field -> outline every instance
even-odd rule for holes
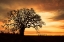
[[[54,36],[43,36],[45,35],[39,36],[33,36],[35,35],[30,36],[28,35],[22,36],[18,34],[5,34],[1,33],[0,36],[0,42],[44,42],[42,41],[49,42],[47,41],[55,42],[57,39],[57,41],[61,39],[62,37],[55,38],[57,37]]]

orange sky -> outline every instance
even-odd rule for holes
[[[42,20],[47,24],[43,26],[39,31],[41,32],[41,34],[49,34],[49,35],[55,35],[55,34],[61,35],[62,34],[63,35],[64,34],[64,0],[61,0],[61,1],[60,0],[6,0],[5,2],[4,0],[0,0],[0,30],[4,31],[4,29],[1,26],[2,25],[2,21],[7,18],[7,12],[9,12],[10,10],[14,10],[14,9],[21,9],[21,8],[34,8],[35,11],[39,15],[40,15]],[[31,34],[32,36],[33,32],[36,32],[36,30],[34,28],[27,28],[25,29],[25,36],[26,34]],[[56,32],[59,32],[59,33]],[[45,33],[45,32],[47,32]],[[31,33],[32,33],[32,34]]]

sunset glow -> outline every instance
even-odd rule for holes
[[[18,10],[22,8],[29,8],[30,9],[30,8],[33,8],[37,14],[41,16],[42,21],[44,21],[46,23],[46,25],[43,25],[43,27],[39,29],[40,32],[42,35],[64,35],[64,0],[62,0],[61,3],[60,0],[29,0],[27,1],[27,0],[12,0],[10,1],[10,0],[3,1],[4,0],[0,1],[0,31],[8,32],[7,30],[5,30],[5,28],[2,27],[1,25],[3,25],[3,20],[5,20],[8,17],[7,12],[9,12],[10,10]],[[31,28],[27,28],[25,29],[25,35],[37,35],[36,30],[34,28],[31,27]],[[29,1],[29,2],[28,2]]]

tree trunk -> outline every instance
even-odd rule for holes
[[[21,36],[25,36],[24,35],[25,26],[21,26],[20,33]]]

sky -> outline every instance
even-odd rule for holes
[[[5,20],[6,19],[8,15],[7,16],[7,12],[9,12],[9,11],[23,8],[30,8],[28,9],[33,8],[37,14],[41,16],[41,18],[46,24],[47,25],[43,25],[43,27],[39,29],[39,30],[41,34],[52,35],[64,35],[64,0],[7,0],[3,1],[5,0],[0,0],[0,26],[0,30],[5,32],[6,30],[3,28],[1,26],[3,23],[2,24],[3,20]],[[25,31],[25,35],[31,34],[32,35],[36,34],[36,30],[33,28],[26,28]],[[34,32],[34,33],[33,34],[33,32]]]

